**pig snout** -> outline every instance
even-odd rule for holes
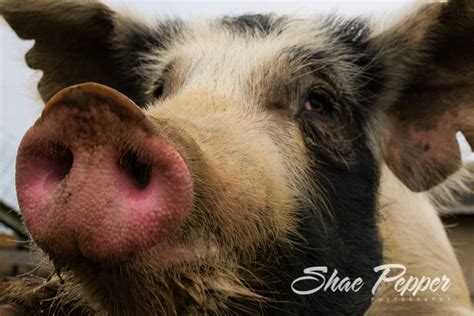
[[[16,182],[18,198],[24,221],[36,243],[50,255],[61,257],[82,256],[95,261],[120,261],[163,242],[172,237],[188,214],[192,203],[192,184],[190,172],[180,154],[131,100],[113,89],[95,83],[87,83],[64,89],[49,101],[40,118],[28,131],[21,142],[17,158]]]

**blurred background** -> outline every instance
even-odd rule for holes
[[[30,273],[35,266],[35,259],[26,248],[27,235],[22,227],[14,184],[15,156],[20,139],[40,114],[42,107],[42,102],[36,90],[36,84],[41,76],[40,72],[29,70],[24,61],[24,55],[34,42],[19,40],[1,17],[0,19],[0,275],[14,275]],[[214,1],[210,2],[196,1],[124,1],[102,0],[117,10],[128,10],[145,19],[176,16],[186,19],[227,15],[237,15],[245,13],[258,13],[273,12],[289,14],[314,14],[337,13],[349,16],[361,15],[374,16],[382,22],[388,17],[401,15],[413,5],[412,1],[341,1],[262,1],[258,2],[248,1]],[[462,205],[449,207],[443,215],[451,241],[456,249],[471,291],[474,294],[474,197],[465,195]],[[460,140],[466,162],[474,163],[474,155],[460,135]]]

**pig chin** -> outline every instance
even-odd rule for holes
[[[106,311],[111,315],[185,315],[206,314],[211,311],[219,314],[225,306],[232,307],[234,299],[248,302],[250,304],[258,304],[266,300],[244,284],[236,272],[238,266],[216,256],[207,255],[187,262],[183,261],[166,269],[148,267],[147,264],[156,264],[157,262],[140,259],[138,264],[132,260],[126,262],[121,265],[111,264],[92,265],[85,262],[79,262],[74,265],[72,270],[62,271],[61,276],[64,281],[64,288],[74,298],[87,303],[96,311]],[[128,304],[131,298],[142,303],[138,306]]]

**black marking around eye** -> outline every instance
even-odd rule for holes
[[[271,14],[249,14],[235,17],[230,17],[230,16],[222,18],[221,22],[224,26],[233,31],[240,34],[248,34],[255,35],[266,36],[272,33],[280,33],[283,25],[284,17],[277,18]]]

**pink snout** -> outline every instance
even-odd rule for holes
[[[44,110],[41,117],[28,131],[21,142],[17,158],[16,181],[18,198],[24,221],[36,243],[51,255],[60,257],[83,256],[94,261],[120,261],[163,242],[172,237],[188,214],[192,201],[192,184],[190,172],[180,154],[159,132],[145,115],[132,101],[113,89],[98,84],[88,83],[65,89],[52,98]]]

